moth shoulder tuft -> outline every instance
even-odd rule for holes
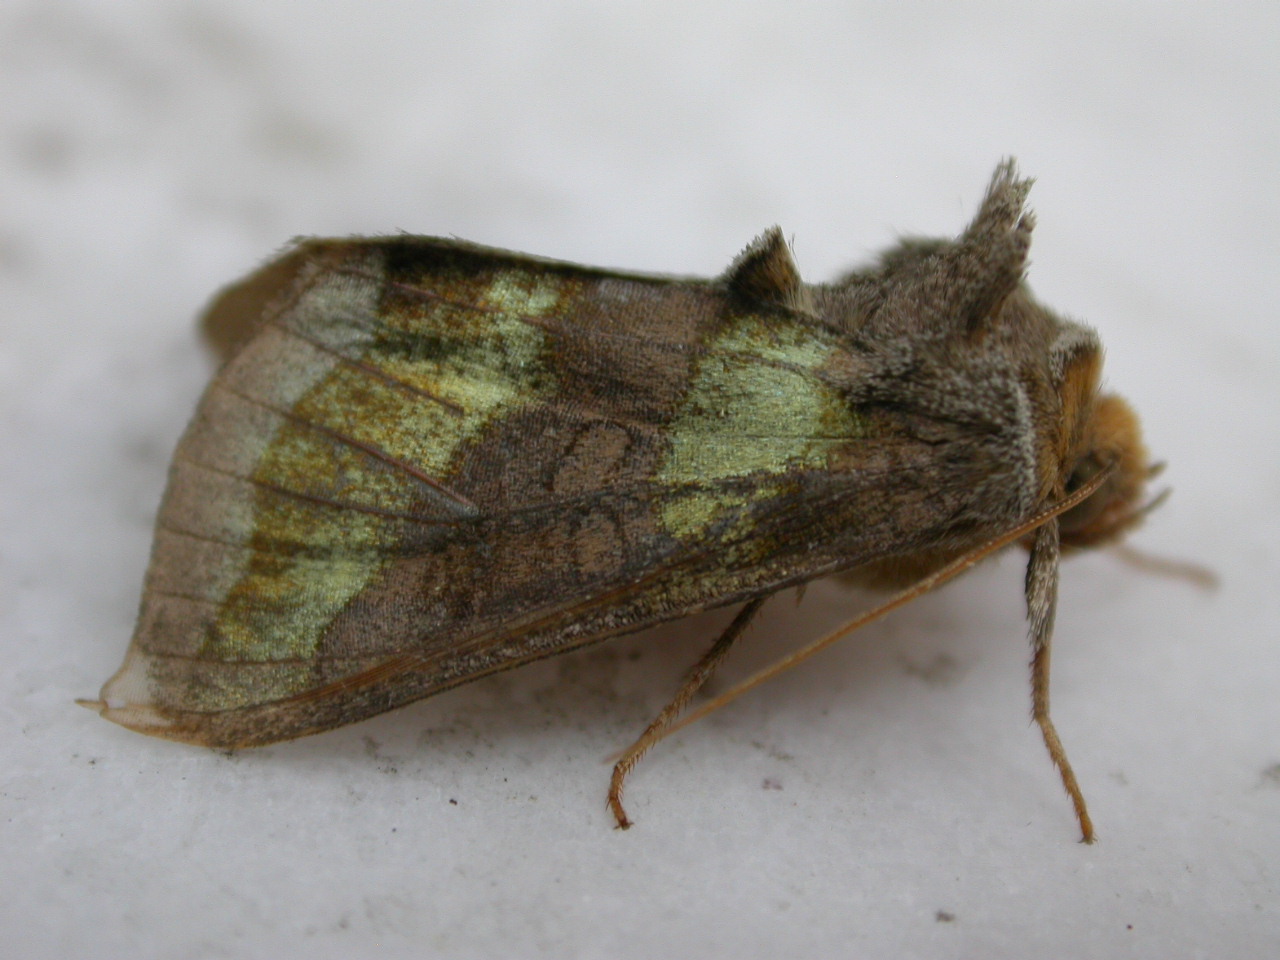
[[[773,225],[753,241],[737,256],[724,275],[724,279],[731,292],[748,301],[804,312],[813,312],[811,299],[780,228]]]

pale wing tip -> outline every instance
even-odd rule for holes
[[[156,693],[155,686],[150,677],[152,658],[131,646],[121,667],[104,685],[97,700],[79,700],[80,704],[96,711],[104,718],[127,728],[146,734],[164,737],[173,736],[168,731],[175,725],[174,720],[155,707]]]
[[[91,700],[77,697],[76,704],[97,713],[104,718],[127,728],[143,733],[163,736],[166,729],[173,726],[173,721],[149,705],[111,698]]]

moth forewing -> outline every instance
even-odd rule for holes
[[[1147,468],[1134,417],[1118,399],[1097,396],[1100,354],[1093,332],[1057,317],[1034,300],[1022,280],[1033,222],[1023,205],[1028,186],[1007,162],[998,168],[974,222],[954,241],[907,241],[875,265],[830,284],[805,284],[778,229],[765,232],[718,279],[692,280],[597,269],[451,241],[409,236],[303,241],[214,300],[205,325],[226,359],[178,446],[158,522],[138,623],[125,663],[94,704],[107,717],[139,731],[216,747],[253,746],[347,724],[495,672],[715,606],[757,602],[780,589],[843,570],[895,587],[919,584],[1081,491],[1087,492],[1061,522],[1061,543],[1079,547],[1113,538],[1135,522]],[[1058,521],[1035,532],[1027,595],[1037,653],[1036,714],[1049,742],[1047,687]],[[707,657],[655,729],[668,723],[733,640]],[[620,824],[621,772],[610,792]]]

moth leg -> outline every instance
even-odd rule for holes
[[[1033,648],[1032,677],[1033,718],[1039,727],[1050,758],[1059,771],[1063,785],[1071,800],[1082,832],[1082,843],[1094,842],[1094,830],[1083,795],[1050,716],[1049,695],[1051,645],[1057,598],[1060,539],[1058,520],[1054,517],[1036,530],[1027,569],[1026,596]]]
[[[1032,665],[1033,717],[1040,728],[1044,742],[1052,760],[1059,770],[1063,784],[1072,802],[1082,833],[1082,843],[1094,843],[1094,828],[1081,790],[1049,714],[1049,673],[1051,645],[1048,641],[1035,649]]]
[[[696,692],[708,681],[764,602],[765,597],[758,597],[748,602],[707,652],[692,668],[674,697],[650,724],[643,733],[623,754],[614,767],[608,794],[608,804],[620,829],[628,829],[631,825],[621,802],[625,778],[659,737],[660,733],[674,722]]]

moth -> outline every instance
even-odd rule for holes
[[[827,284],[805,284],[779,229],[765,231],[716,279],[690,279],[599,269],[448,240],[410,236],[304,240],[214,300],[205,323],[225,355],[173,457],[134,635],[123,665],[89,706],[134,731],[217,748],[250,747],[322,732],[510,668],[713,607],[745,606],[614,772],[608,800],[620,827],[630,825],[621,802],[623,780],[642,752],[663,735],[769,595],[837,572],[903,592],[855,624],[887,612],[1010,542],[1027,546],[1026,598],[1033,651],[1033,713],[1074,805],[1085,841],[1094,837],[1085,804],[1048,714],[1049,657],[1061,552],[1115,540],[1140,520],[1150,468],[1135,415],[1122,399],[1100,390],[1101,348],[1095,333],[1040,306],[1023,281],[1034,218],[1024,207],[1029,184],[1008,160],[997,167],[976,217],[955,240],[905,240],[870,266]]]

